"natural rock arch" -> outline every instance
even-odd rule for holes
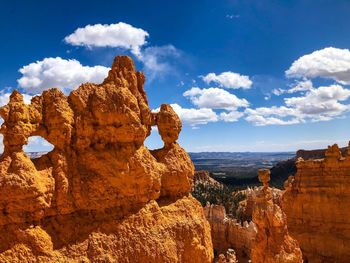
[[[84,259],[105,261],[109,252],[117,262],[130,258],[137,258],[141,262],[212,262],[210,230],[199,203],[188,195],[191,189],[194,167],[187,153],[176,142],[181,129],[180,119],[169,105],[161,105],[159,113],[151,113],[143,86],[145,81],[143,73],[137,72],[130,57],[116,57],[107,77],[102,84],[85,83],[66,97],[60,90],[54,88],[44,91],[42,95],[34,97],[28,106],[23,101],[23,97],[17,90],[12,93],[9,103],[0,109],[0,114],[4,120],[0,130],[4,137],[4,153],[0,159],[0,213],[0,245],[0,261],[9,260],[4,250],[11,250],[10,258],[16,257],[16,248],[11,248],[11,244],[23,244],[26,252],[35,257],[47,257],[42,261],[67,262],[79,253]],[[23,150],[30,136],[41,136],[55,147],[50,153],[31,161]],[[150,152],[143,144],[153,125],[157,125],[165,147]],[[65,250],[70,244],[74,244],[72,255],[64,254],[60,249]],[[100,242],[105,242],[103,247],[106,251],[97,252]],[[133,247],[125,247],[125,240],[129,240]],[[9,235],[3,235],[11,224]],[[42,241],[51,238],[53,243]],[[137,249],[147,243],[145,249]],[[179,231],[177,236],[170,234]],[[27,225],[38,226],[33,229]],[[105,234],[109,236],[99,240]],[[166,241],[169,246],[162,246]]]

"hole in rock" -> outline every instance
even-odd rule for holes
[[[54,148],[54,146],[48,142],[48,141],[43,138],[39,136],[30,136],[28,140],[28,144],[24,146],[24,152],[32,159],[37,158],[53,150]]]
[[[150,150],[158,149],[163,147],[164,144],[158,132],[158,130],[157,126],[152,126],[152,128],[150,136],[147,137],[145,141],[145,146]]]

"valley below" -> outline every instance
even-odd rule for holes
[[[195,166],[195,170],[205,170],[209,172],[211,177],[220,182],[228,186],[239,189],[243,189],[249,186],[255,186],[259,185],[258,174],[258,170],[263,168],[266,169],[271,169],[288,161],[295,158],[296,154],[295,152],[206,152],[192,153],[190,152],[189,154]],[[285,171],[281,170],[276,173],[276,175],[272,174],[271,184],[277,187],[282,187],[280,180],[274,180],[274,176],[287,178],[289,175],[284,175]]]

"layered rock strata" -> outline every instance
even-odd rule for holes
[[[136,70],[130,57],[117,57],[107,77],[102,84],[85,83],[67,96],[55,88],[44,91],[42,95],[34,97],[29,105],[25,104],[22,95],[16,91],[12,93],[9,103],[0,109],[1,116],[4,120],[0,130],[4,137],[4,152],[0,159],[0,262],[170,262],[212,262],[213,256],[209,225],[199,203],[189,195],[192,185],[194,167],[188,155],[176,142],[181,129],[180,119],[169,105],[163,104],[158,113],[151,113],[144,89],[145,76]],[[52,152],[32,160],[22,151],[30,136],[40,136],[55,146]],[[150,152],[143,144],[153,125],[157,125],[165,147]]]
[[[252,244],[251,253],[251,260],[255,263],[303,263],[301,251],[299,247],[298,242],[289,235],[287,227],[287,220],[286,216],[278,205],[273,202],[272,198],[271,188],[268,187],[268,182],[270,179],[270,170],[261,169],[259,172],[259,180],[263,183],[263,187],[256,192],[256,200],[252,218],[257,228],[257,234]]]
[[[285,183],[286,190],[283,195],[282,200],[282,207],[287,216],[288,227],[292,236],[297,239],[299,243],[306,261],[311,262],[348,262],[350,258],[350,221],[349,217],[350,197],[350,151],[344,158],[337,144],[327,148],[324,159],[310,160],[305,161],[300,157],[297,162],[297,172],[295,176],[291,176]]]

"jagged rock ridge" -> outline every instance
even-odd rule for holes
[[[151,113],[143,86],[145,81],[143,73],[137,72],[130,57],[116,57],[111,70],[102,84],[85,83],[66,97],[59,89],[50,89],[33,98],[30,105],[26,105],[21,94],[14,90],[8,104],[0,109],[4,122],[0,128],[4,138],[4,152],[0,160],[0,262],[12,261],[65,262],[69,261],[90,262],[211,262],[213,255],[209,227],[200,204],[190,196],[194,167],[188,155],[176,142],[181,129],[181,122],[171,107],[165,104],[160,107],[159,113]],[[31,161],[22,149],[30,136],[41,136],[54,146],[53,151]],[[156,124],[165,146],[161,149],[150,151],[143,145],[152,125]]]

